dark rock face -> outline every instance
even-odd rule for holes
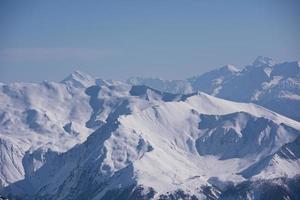
[[[292,179],[284,178],[277,179],[266,181],[259,181],[251,182],[249,181],[243,182],[235,186],[230,186],[222,191],[214,186],[202,186],[199,192],[205,196],[207,200],[215,200],[219,199],[224,200],[241,200],[245,199],[262,200],[280,200],[284,199],[299,200],[300,198],[300,176]],[[148,200],[153,199],[156,192],[152,188],[146,189],[141,186],[132,186],[122,190],[114,190],[107,192],[101,200]],[[199,200],[196,196],[192,194],[188,194],[181,190],[178,190],[172,193],[163,194],[159,195],[158,200]]]
[[[141,186],[132,185],[132,186],[122,190],[111,190],[106,193],[102,199],[103,200],[144,200],[153,199],[155,192],[152,188],[148,188],[147,190]]]
[[[0,200],[10,200],[8,198],[0,195]]]
[[[159,200],[180,200],[178,199],[187,200],[198,200],[198,198],[194,195],[187,194],[183,191],[182,190],[178,190],[173,193],[169,193],[165,194],[159,196]]]

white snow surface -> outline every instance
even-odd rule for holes
[[[44,82],[42,83],[21,83],[3,84],[0,88],[0,141],[1,139],[0,148],[4,150],[1,151],[0,174],[1,185],[5,185],[24,178],[25,172],[22,163],[22,159],[26,152],[31,153],[41,148],[45,151],[48,149],[59,152],[64,152],[72,147],[76,144],[83,142],[92,131],[85,126],[85,123],[90,117],[92,110],[89,105],[89,98],[82,89],[70,88],[63,84],[52,82]],[[65,132],[64,127],[67,123],[71,123],[70,128],[73,132]],[[14,153],[9,152],[10,150]]]
[[[32,194],[43,199],[50,195],[55,199],[68,199],[89,191],[93,186],[104,187],[101,191],[93,192],[92,199],[101,199],[107,191],[118,189],[135,184],[154,189],[156,199],[163,194],[181,189],[187,193],[195,195],[201,199],[205,198],[201,192],[201,186],[208,185],[223,189],[230,185],[235,185],[244,181],[287,177],[292,178],[300,173],[300,165],[295,142],[300,136],[300,123],[252,103],[241,103],[225,100],[200,92],[187,95],[176,95],[162,92],[143,86],[133,86],[117,81],[110,81],[93,78],[80,72],[76,72],[60,83],[44,82],[39,84],[31,83],[22,83],[4,84],[0,86],[0,178],[2,186],[8,186],[8,190],[14,194],[27,195],[30,200]],[[264,84],[267,89],[282,79],[278,78]],[[227,67],[230,73],[240,73]]]
[[[41,197],[54,193],[56,199],[66,199],[77,188],[76,192],[85,192],[86,188],[80,185],[88,180],[95,185],[105,182],[106,188],[95,194],[94,199],[101,199],[106,191],[117,189],[121,186],[130,186],[133,181],[146,188],[153,188],[156,192],[155,198],[163,194],[181,189],[187,193],[196,195],[200,199],[204,198],[200,188],[204,185],[212,185],[221,189],[226,187],[230,184],[237,184],[243,181],[260,178],[267,179],[285,176],[292,177],[299,174],[299,161],[280,160],[262,167],[257,171],[249,169],[272,155],[276,160],[276,153],[283,146],[295,140],[300,134],[300,123],[253,104],[232,102],[201,93],[194,94],[189,97],[166,102],[161,100],[164,95],[148,88],[137,96],[127,90],[131,88],[123,85],[109,89],[105,88],[97,92],[97,102],[102,102],[103,98],[115,98],[119,99],[110,102],[122,102],[123,97],[130,103],[125,105],[133,112],[112,118],[103,126],[98,129],[83,143],[63,154],[53,161],[56,165],[49,162],[28,180],[37,192],[43,187],[42,192],[34,194]],[[124,108],[121,104],[112,107]],[[19,186],[14,188],[23,188],[22,181]],[[88,172],[83,177],[81,172]],[[56,161],[63,158],[64,162]],[[272,176],[264,176],[272,173]]]

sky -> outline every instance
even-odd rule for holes
[[[251,0],[247,1],[235,0],[112,0],[25,0],[0,0],[0,82],[39,82],[43,80],[59,81],[75,70],[79,70],[100,78],[111,79],[124,79],[135,76],[146,77],[158,77],[166,79],[182,79],[203,73],[230,63],[239,67],[251,63],[259,55],[271,57],[278,62],[300,60],[300,0]]]

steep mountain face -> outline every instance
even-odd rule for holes
[[[187,93],[199,91],[202,91],[211,95],[234,101],[245,102],[252,102],[260,105],[296,120],[300,121],[300,115],[298,111],[300,108],[300,66],[299,62],[294,62],[276,63],[270,58],[260,56],[250,65],[240,70],[236,69],[234,66],[228,65],[199,76],[196,76],[183,81],[186,88],[191,88],[188,90],[172,90],[173,88],[177,88],[177,81],[166,81],[160,80],[159,84],[155,84],[158,82],[152,79],[136,79],[136,81],[128,81],[132,84],[144,84],[162,91]]]
[[[20,197],[24,199],[170,199],[227,199],[233,197],[237,199],[259,199],[268,193],[260,190],[264,187],[272,191],[279,191],[275,188],[282,188],[282,197],[290,198],[297,195],[297,177],[300,173],[299,169],[299,149],[300,123],[272,112],[256,105],[244,103],[236,103],[220,99],[201,93],[184,96],[163,93],[144,86],[113,86],[91,86],[85,91],[90,97],[89,101],[93,111],[90,120],[95,130],[83,143],[77,145],[64,153],[58,154],[52,153],[46,163],[23,180],[14,183],[3,189],[2,193],[8,196]],[[103,116],[107,116],[105,122],[101,121]],[[262,187],[258,187],[256,183],[260,183]]]

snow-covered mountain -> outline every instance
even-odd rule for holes
[[[44,154],[44,162],[24,176],[24,179],[13,183],[2,189],[2,195],[24,199],[165,199],[225,199],[229,198],[240,199],[260,199],[277,191],[283,191],[276,196],[288,199],[299,198],[299,182],[300,166],[299,153],[300,123],[253,104],[232,102],[201,93],[185,95],[176,95],[155,90],[145,86],[131,86],[123,83],[102,81],[98,80],[95,85],[82,87],[82,84],[57,84],[61,87],[77,91],[76,87],[80,85],[81,99],[80,105],[86,101],[89,108],[85,117],[78,113],[67,115],[68,106],[64,109],[67,120],[75,124],[75,120],[69,120],[78,117],[83,117],[80,125],[85,132],[84,136],[89,135],[86,141],[78,140],[77,145],[70,147],[66,144],[66,149],[59,153],[55,152],[59,142],[51,144],[48,151]],[[35,164],[40,155],[37,149],[31,153],[30,159],[20,153],[23,166],[36,166],[27,164],[23,161],[30,161]],[[61,138],[68,138],[70,134],[67,130],[59,134]],[[79,134],[71,134],[74,139],[79,137],[81,130],[73,128]],[[9,151],[2,154],[7,156],[16,153]],[[37,129],[35,133],[28,134],[45,134]],[[64,131],[64,123],[59,123]],[[13,134],[10,140],[15,141]],[[65,99],[71,104],[71,99]],[[91,129],[95,131],[90,134]],[[69,130],[68,125],[65,129]]]
[[[13,83],[0,85],[0,197],[5,196],[11,199],[41,199],[45,200],[74,199],[114,199],[118,200],[129,199],[274,199],[300,199],[300,123],[291,119],[251,103],[239,103],[221,99],[201,92],[185,94],[175,94],[159,91],[143,85],[134,85],[122,82],[95,78],[81,72],[76,71],[59,83],[45,81],[41,83]],[[206,76],[205,81],[223,76],[221,84],[243,72],[236,69],[232,66],[226,66]],[[219,92],[223,89],[208,88],[212,91]],[[193,78],[195,85],[199,80]],[[256,63],[258,69],[263,67]]]
[[[128,83],[135,84],[140,84],[147,85],[156,89],[173,93],[187,93],[199,91],[202,91],[211,95],[234,101],[245,102],[252,102],[263,106],[274,111],[294,119],[300,121],[300,66],[299,62],[294,62],[276,63],[270,58],[259,56],[252,64],[242,69],[238,69],[231,65],[227,65],[218,69],[181,81],[166,81],[158,79],[145,79],[137,78],[133,81],[129,80]]]
[[[206,73],[202,75],[193,77],[187,80],[190,84],[193,89],[193,91],[204,91],[209,94],[215,96],[219,93],[222,88],[222,85],[229,80],[240,71],[232,65],[227,65],[217,69]]]
[[[0,187],[6,186],[11,183],[15,182],[29,176],[42,166],[47,161],[48,157],[58,153],[65,152],[77,144],[84,142],[89,134],[99,128],[108,121],[113,119],[122,113],[125,114],[138,111],[163,101],[169,101],[178,99],[183,95],[178,95],[166,94],[164,97],[160,91],[149,90],[144,86],[132,86],[116,81],[108,81],[94,78],[81,72],[76,71],[65,79],[60,83],[51,82],[33,83],[21,83],[1,84],[0,90]]]
[[[93,131],[85,126],[85,123],[90,117],[92,110],[89,104],[89,96],[86,95],[84,89],[70,86],[71,85],[45,81],[41,83],[20,83],[2,84],[0,87],[0,178],[0,186],[4,186],[21,179],[37,170],[45,161],[48,149],[58,152],[63,152],[69,149],[78,143],[85,141],[88,135]]]

